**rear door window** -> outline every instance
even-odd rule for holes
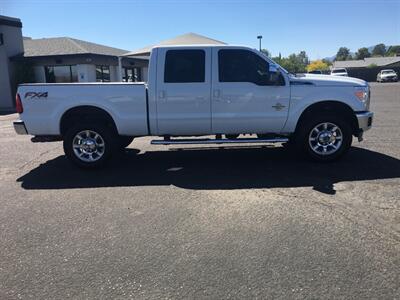
[[[200,50],[195,49],[193,50],[167,50],[166,55],[164,73],[164,83],[192,83],[205,82],[205,50]]]

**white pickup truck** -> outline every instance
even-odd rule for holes
[[[105,163],[115,151],[122,149],[131,143],[134,137],[149,136],[162,137],[152,141],[151,144],[270,143],[285,143],[317,160],[330,161],[342,156],[351,146],[353,135],[361,141],[364,132],[371,127],[373,115],[369,110],[370,90],[366,82],[360,79],[309,74],[294,76],[258,51],[243,46],[192,46],[153,47],[150,58],[148,83],[90,83],[56,84],[23,84],[19,86],[15,102],[21,119],[13,123],[17,133],[34,135],[32,142],[63,140],[65,155],[80,167],[96,167]],[[249,138],[241,134],[253,134]]]

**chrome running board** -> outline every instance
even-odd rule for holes
[[[167,145],[180,144],[178,145],[187,144],[227,144],[250,143],[284,143],[290,140],[287,138],[282,137],[278,138],[249,138],[227,139],[211,139],[207,138],[203,139],[174,139],[152,140],[150,144],[157,145]]]

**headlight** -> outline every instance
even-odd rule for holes
[[[369,91],[368,87],[356,87],[354,93],[357,98],[362,102],[364,103],[365,102],[368,100]]]

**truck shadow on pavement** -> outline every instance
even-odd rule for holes
[[[334,184],[343,181],[357,181],[396,178],[400,178],[400,160],[377,152],[355,147],[340,161],[332,163],[318,163],[306,161],[280,148],[244,146],[232,148],[199,148],[171,149],[164,151],[153,151],[141,153],[135,149],[127,149],[125,153],[114,159],[106,167],[99,170],[84,170],[74,167],[63,155],[44,163],[17,179],[24,189],[61,189],[107,187],[172,185],[183,188],[204,190],[225,189],[241,189],[287,187],[311,187],[315,190],[328,194],[335,194]]]

